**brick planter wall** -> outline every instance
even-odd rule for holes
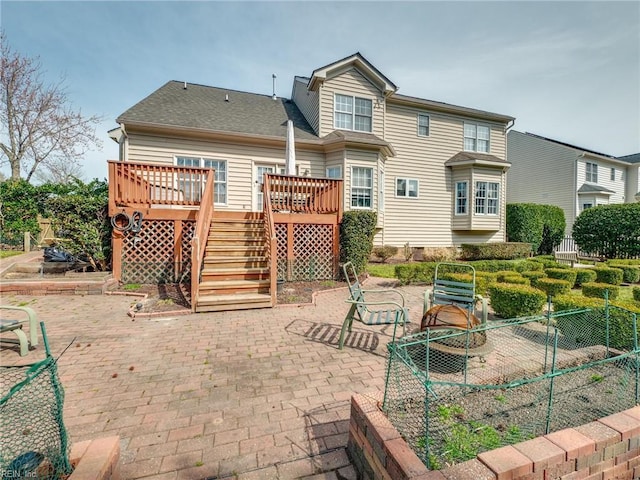
[[[379,408],[381,399],[354,394],[351,401],[351,413],[347,451],[362,480],[384,479],[397,480],[540,480],[552,479],[573,480],[587,480],[632,479],[640,477],[640,406],[598,420],[578,427],[566,429],[520,443],[479,454],[477,458],[439,471],[429,471],[407,444]]]

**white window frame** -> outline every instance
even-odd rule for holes
[[[588,182],[598,184],[598,164],[593,162],[585,162],[585,181]]]
[[[491,129],[489,125],[469,122],[463,122],[463,147],[464,151],[471,151],[483,153],[490,153],[490,141]],[[486,130],[486,138],[480,138],[480,129]],[[482,148],[479,148],[481,141],[483,145],[486,143],[486,149]],[[471,131],[471,127],[473,127],[473,131]]]
[[[373,100],[368,98],[360,97],[338,93],[334,93],[334,128],[344,130],[356,131],[370,133],[373,131]],[[368,102],[370,114],[357,111],[358,107],[357,102],[359,101]],[[369,129],[357,128],[357,122],[359,118],[369,119]],[[339,122],[338,117],[348,121],[346,122]],[[340,108],[338,107],[343,105],[347,108]],[[351,101],[348,102],[342,101],[343,99]],[[340,102],[337,101],[341,97]]]
[[[351,166],[350,191],[350,208],[356,210],[371,210],[373,206],[373,167],[355,166]],[[369,171],[370,177],[370,185],[355,185],[354,180],[356,176],[356,170]],[[369,206],[358,205],[360,199],[366,200],[368,198]],[[355,199],[355,205],[353,204]]]
[[[227,177],[228,162],[224,159],[209,158],[181,155],[175,155],[175,166],[200,167],[209,168],[214,168],[214,193],[214,205],[218,205],[222,206],[227,205],[228,200]],[[177,182],[185,187],[185,195],[187,190],[186,187],[188,181],[192,185],[194,180],[189,180],[184,178],[179,178]],[[225,166],[224,170],[217,169],[212,165],[215,163],[221,163]],[[224,195],[224,201],[215,201],[223,195]],[[199,201],[200,197],[199,192],[196,196]]]
[[[499,214],[500,186],[500,182],[479,181],[475,181],[474,204],[474,209],[475,215],[497,216]]]
[[[417,135],[420,137],[428,137],[430,134],[430,116],[427,114],[426,114],[421,113],[417,114]],[[421,133],[421,132],[422,127],[426,129],[426,133]],[[422,119],[426,119],[426,124],[421,123]]]
[[[583,202],[582,207],[582,211],[586,210],[590,208],[593,208],[594,205],[593,202]]]
[[[468,200],[469,196],[469,185],[468,181],[459,181],[455,183],[455,206],[454,215],[468,215],[469,209],[469,204]],[[464,185],[464,196],[460,196],[459,193],[461,193],[459,189],[459,185]],[[459,201],[464,200],[464,205]],[[459,208],[463,206],[465,208]]]
[[[334,166],[326,167],[326,178],[335,179],[341,179],[343,178],[342,173],[342,167],[343,166],[339,165],[338,166]],[[338,174],[332,173],[332,171],[336,172],[335,171],[339,172]]]
[[[395,194],[396,198],[409,198],[413,199],[419,197],[419,180],[414,178],[396,177],[395,180]],[[399,182],[405,182],[404,194],[399,193],[399,189],[398,186]],[[415,189],[413,190],[410,187],[410,183],[415,184]],[[415,195],[410,194],[412,191],[415,191]]]

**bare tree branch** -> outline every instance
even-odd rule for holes
[[[79,173],[81,157],[89,150],[102,144],[95,133],[95,127],[101,120],[99,116],[84,117],[80,111],[76,111],[71,108],[65,91],[61,82],[49,85],[45,84],[42,79],[40,63],[36,60],[23,57],[9,47],[4,35],[0,32],[0,52],[2,56],[0,63],[0,165],[8,163],[11,169],[11,179],[18,179],[23,176],[29,182],[39,169],[50,174],[63,165],[62,178],[68,177],[70,172]]]

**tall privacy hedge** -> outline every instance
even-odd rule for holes
[[[584,210],[576,219],[573,226],[572,234],[573,238],[581,250],[585,252],[596,253],[607,258],[626,258],[640,256],[640,203],[604,205]]]
[[[506,223],[507,237],[510,242],[522,242],[531,243],[533,252],[539,254],[551,254],[554,248],[562,242],[566,225],[565,217],[563,210],[557,206],[528,203],[513,203],[506,206]]]
[[[343,263],[352,262],[358,274],[363,271],[372,252],[373,242],[377,220],[377,213],[372,211],[365,211],[356,210],[344,212],[340,228],[340,261]]]

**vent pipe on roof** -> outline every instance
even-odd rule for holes
[[[187,90],[187,83],[188,82],[184,81],[183,89],[186,90]]]
[[[276,74],[272,74],[273,91],[272,98],[274,101],[277,100],[276,93]]]
[[[227,94],[225,94],[225,102],[229,102],[229,95]]]

